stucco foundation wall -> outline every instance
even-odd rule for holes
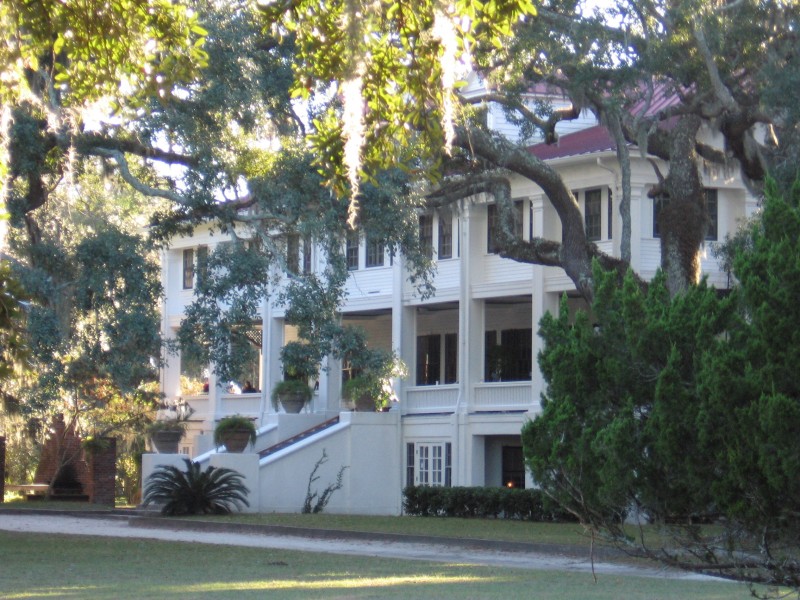
[[[259,458],[258,454],[252,453],[218,453],[210,456],[209,462],[210,466],[217,468],[224,468],[231,469],[242,475],[244,485],[248,488],[249,492],[247,499],[250,504],[249,508],[245,506],[241,508],[241,512],[256,513],[259,509]]]
[[[343,466],[349,467],[343,473],[343,488],[333,493],[325,510],[330,513],[400,515],[401,501],[401,470],[399,446],[399,413],[345,413],[341,414],[340,424],[320,434],[261,460],[260,477],[260,512],[300,512],[306,497],[310,474],[325,450],[328,460],[317,470],[318,479],[312,483],[312,490],[321,494],[328,485],[335,483],[339,469]]]

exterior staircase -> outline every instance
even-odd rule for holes
[[[338,415],[332,418],[269,447],[263,450],[258,453],[260,458],[264,458],[311,436],[335,425],[339,423],[340,418]]]

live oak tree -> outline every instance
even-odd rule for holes
[[[73,96],[67,79],[67,94],[52,83],[65,66],[35,72],[43,84],[30,87],[32,102],[18,103],[10,157],[9,200],[31,219],[71,156],[98,157],[142,194],[169,199],[173,206],[156,222],[163,237],[210,219],[255,248],[263,266],[281,263],[289,235],[313,236],[330,255],[331,270],[321,279],[296,278],[294,289],[319,292],[326,307],[341,293],[341,239],[356,222],[395,251],[404,250],[415,280],[425,282],[426,258],[415,250],[414,211],[421,206],[438,206],[478,192],[491,192],[501,208],[501,254],[522,261],[563,267],[583,297],[593,297],[592,259],[623,274],[629,259],[629,143],[668,162],[652,195],[666,201],[662,213],[662,261],[672,295],[698,280],[698,251],[705,231],[705,210],[698,161],[737,164],[756,191],[768,166],[781,167],[796,132],[796,110],[779,91],[791,87],[795,71],[796,5],[782,2],[739,2],[715,7],[701,2],[663,3],[620,2],[606,13],[591,17],[576,2],[458,2],[446,10],[431,2],[360,3],[354,0],[320,5],[298,1],[260,3],[260,22],[253,4],[242,0],[225,4],[199,3],[176,22],[182,36],[162,38],[190,43],[194,50],[178,49],[181,68],[137,81],[135,111],[93,129],[70,128],[50,114],[63,115]],[[554,142],[556,123],[592,110],[615,136],[622,173],[622,258],[607,256],[587,241],[577,201],[556,171],[519,145],[496,136],[480,124],[485,102],[501,104],[524,131]],[[562,224],[562,240],[513,238],[509,178],[522,175],[542,186]],[[466,100],[457,94],[458,62],[465,53],[489,86],[485,96]],[[525,93],[536,83],[556,84],[573,103],[567,110],[527,104]],[[232,335],[242,314],[219,319],[207,312],[201,328]],[[700,128],[721,134],[723,151],[701,144]],[[45,65],[54,48],[39,44],[38,64]],[[188,80],[198,62],[209,64],[201,76]],[[264,291],[237,284],[239,291],[253,297]],[[203,350],[225,346],[220,336]],[[157,62],[170,51],[146,56]],[[170,165],[172,170],[154,169],[156,163]]]
[[[26,327],[18,302],[13,306],[12,300],[20,297],[19,284],[13,277],[6,241],[6,230],[12,212],[25,222],[32,245],[41,241],[41,230],[33,213],[45,205],[63,177],[74,165],[74,150],[84,136],[92,138],[85,128],[100,112],[109,117],[114,110],[118,116],[125,106],[138,105],[143,97],[169,98],[177,81],[189,79],[203,63],[202,38],[204,31],[185,4],[158,0],[124,0],[75,2],[7,0],[0,5],[0,191],[0,284],[9,321],[0,322],[0,334],[11,343],[3,354],[0,369],[4,371],[12,367],[10,352],[19,347],[19,331]],[[5,399],[14,404],[19,401],[4,391]]]
[[[344,99],[344,110],[332,110],[317,121],[313,140],[322,166],[335,189],[356,194],[359,182],[386,164],[401,165],[439,184],[429,195],[433,206],[482,191],[492,192],[502,210],[501,254],[517,260],[564,268],[580,293],[590,300],[593,294],[592,259],[624,273],[630,258],[630,146],[668,162],[651,195],[664,203],[661,219],[662,266],[672,295],[699,281],[699,249],[705,234],[705,202],[698,168],[701,161],[739,167],[745,180],[757,193],[768,168],[790,170],[797,142],[797,110],[786,93],[797,81],[797,4],[777,1],[711,3],[695,0],[676,2],[610,1],[593,14],[577,1],[546,1],[532,6],[524,2],[454,3],[447,12],[434,2],[395,2],[373,3],[344,0],[319,5],[303,0],[264,3],[275,31],[289,30],[299,42],[295,93],[307,97],[318,89],[329,95],[332,84]],[[605,255],[586,239],[578,203],[556,171],[519,146],[482,128],[467,106],[489,102],[502,106],[523,131],[554,143],[557,123],[577,118],[583,109],[593,111],[615,138],[622,175],[623,197],[619,205],[623,223],[621,260]],[[511,174],[528,178],[542,187],[562,224],[562,240],[535,239],[525,243],[513,239],[508,183]],[[459,96],[453,82],[457,62],[468,49],[472,67],[488,82],[486,95],[468,100]],[[562,91],[572,103],[566,110],[531,105],[525,95],[535,84],[548,83]],[[722,139],[722,149],[701,142],[700,130],[708,130]]]
[[[800,444],[795,433],[800,425],[800,392],[795,374],[798,356],[796,288],[800,273],[800,182],[783,194],[774,182],[768,182],[763,213],[729,247],[737,284],[726,298],[702,284],[670,299],[663,274],[656,277],[645,293],[629,275],[621,288],[613,275],[596,269],[597,288],[590,321],[584,312],[571,317],[565,304],[559,317],[545,316],[540,331],[546,346],[539,359],[547,384],[542,415],[523,428],[525,459],[540,486],[578,517],[594,533],[609,538],[631,552],[690,569],[800,590],[800,527],[797,483],[800,479]],[[623,527],[623,518],[631,514],[663,534]]]

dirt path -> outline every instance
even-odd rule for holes
[[[0,511],[0,530],[27,533],[45,533],[134,538],[292,550],[403,559],[530,569],[591,572],[590,560],[529,552],[488,550],[429,544],[371,540],[324,539],[257,533],[237,533],[202,531],[200,524],[196,530],[174,529],[161,527],[155,528],[138,526],[135,519],[120,518],[84,517],[60,515],[22,514]],[[712,579],[704,576],[665,569],[645,568],[609,563],[595,563],[595,571],[599,573],[687,580]]]

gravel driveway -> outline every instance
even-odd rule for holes
[[[434,543],[413,543],[373,539],[369,540],[335,539],[264,533],[205,531],[201,522],[181,523],[180,529],[173,528],[166,519],[162,524],[156,519],[140,519],[124,517],[113,517],[33,514],[13,511],[0,511],[0,530],[27,533],[56,533],[61,534],[135,538],[268,548],[390,558],[543,570],[558,570],[590,573],[592,568],[588,557],[580,558],[523,551],[509,551],[463,547],[451,544],[444,546]],[[647,568],[618,564],[595,562],[594,569],[599,573],[690,580],[713,579],[706,576],[665,569]]]

